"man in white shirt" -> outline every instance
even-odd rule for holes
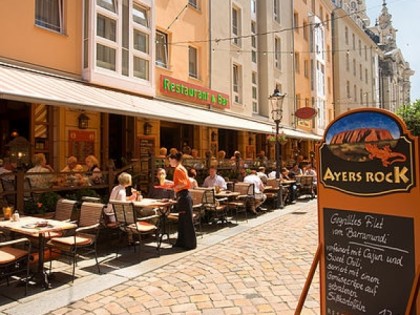
[[[217,170],[216,167],[212,166],[209,169],[209,176],[206,177],[203,184],[203,187],[212,188],[216,186],[220,187],[222,189],[227,189],[227,184],[223,177],[217,174]]]
[[[258,210],[266,210],[261,208],[260,209],[260,205],[264,203],[267,198],[267,196],[263,193],[264,189],[264,185],[260,178],[255,170],[251,170],[251,173],[244,178],[244,182],[250,184],[254,184],[255,200],[255,209]]]

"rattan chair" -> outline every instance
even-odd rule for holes
[[[159,238],[159,229],[157,225],[153,223],[160,221],[160,215],[153,211],[150,215],[150,208],[145,209],[134,207],[134,203],[127,201],[120,201],[112,200],[110,202],[113,206],[115,216],[117,224],[121,230],[127,235],[128,242],[134,244],[134,251],[136,248],[136,243],[135,239],[136,237],[140,248],[143,242],[142,237],[149,235],[153,235],[157,243],[157,247],[158,253],[160,245]]]
[[[51,251],[55,251],[73,258],[72,265],[73,265],[73,269],[72,273],[74,282],[75,274],[75,268],[77,264],[77,258],[81,256],[81,254],[86,255],[93,253],[95,257],[96,264],[98,269],[98,273],[101,272],[97,254],[97,241],[99,234],[103,212],[104,204],[88,202],[83,202],[81,206],[80,215],[78,226],[74,232],[73,235],[60,237],[54,237],[49,240],[47,244]]]
[[[238,224],[238,214],[243,213],[245,214],[245,218],[248,223],[248,211],[249,209],[255,213],[256,213],[255,206],[255,195],[254,184],[239,182],[234,184],[234,191],[241,193],[235,200],[229,203],[229,207],[234,208],[236,221]]]
[[[224,224],[224,223],[228,223],[228,211],[227,213],[228,208],[227,204],[223,204],[223,202],[227,201],[227,198],[216,199],[215,195],[215,191],[212,187],[212,189],[204,189],[204,195],[203,204],[206,215],[208,221],[215,221],[216,223],[220,221]]]
[[[27,293],[27,288],[29,277],[29,262],[31,250],[31,242],[26,238],[21,238],[14,240],[0,242],[0,281],[6,279],[7,286],[9,283],[9,278],[12,276],[19,275],[21,274],[25,276],[25,297]]]

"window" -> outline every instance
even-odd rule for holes
[[[356,76],[356,61],[357,60],[353,59],[353,75]]]
[[[133,7],[132,16],[133,14],[133,21],[145,27],[149,27],[148,14],[147,10],[137,4],[134,4]]]
[[[97,0],[97,5],[98,5],[103,8],[115,13],[117,12],[116,1],[114,0]]]
[[[235,64],[233,64],[232,73],[232,85],[234,101],[236,103],[240,103],[241,101],[240,95],[241,91],[241,70],[239,65]]]
[[[233,44],[240,46],[241,45],[240,38],[240,13],[239,9],[235,8],[232,8],[232,32]]]
[[[97,36],[110,40],[114,42],[116,41],[116,21],[112,19],[106,17],[99,14],[97,18]]]
[[[350,82],[348,81],[346,81],[346,90],[347,98],[349,99],[351,97],[350,86]]]
[[[279,23],[280,23],[280,0],[273,0],[273,16],[275,21]]]
[[[118,1],[114,0],[96,0],[96,35],[95,39],[96,47],[96,67],[118,72],[119,75],[144,80],[150,80],[151,62],[151,33],[149,17],[150,12],[146,7],[139,4],[139,1],[134,1],[124,0],[120,6],[117,5]],[[83,35],[88,39],[89,32]],[[84,18],[88,19],[89,15]]]
[[[309,64],[308,60],[304,60],[304,75],[307,79],[309,76]]]
[[[296,51],[294,55],[295,57],[295,71],[296,73],[300,73],[300,54],[297,52]]]
[[[148,35],[144,33],[137,30],[134,30],[133,33],[133,41],[134,49],[138,50],[147,54],[149,53],[149,45],[148,47],[149,40]]]
[[[346,25],[345,30],[345,44],[348,45],[349,43],[349,35],[348,28]]]
[[[363,78],[362,65],[362,64],[359,64],[359,78],[362,82]]]
[[[197,49],[191,46],[189,46],[189,76],[194,78],[198,78],[198,54]]]
[[[295,24],[293,24],[295,32],[299,33],[299,16],[297,12],[295,12],[293,16],[294,17],[293,22]]]
[[[64,33],[63,24],[63,0],[36,0],[35,7],[35,24],[37,25],[60,33]]]
[[[359,49],[359,54],[361,57],[362,53],[362,45],[361,40],[358,41]]]
[[[367,85],[368,81],[368,71],[369,70],[365,69],[365,82]]]
[[[163,67],[167,68],[168,66],[168,45],[167,34],[163,33],[164,32],[157,31],[156,34],[156,64]]]
[[[251,0],[251,13],[255,15],[256,13],[256,0]]]
[[[346,54],[346,69],[348,72],[350,67],[349,54]]]
[[[97,56],[96,60],[97,62],[97,66],[107,69],[115,71],[116,67],[116,53],[115,49],[99,44],[97,44]]]
[[[258,97],[257,80],[257,74],[256,72],[252,72],[252,109],[254,113],[258,113]]]
[[[303,24],[303,36],[305,40],[308,40],[309,36],[309,27],[307,21],[304,21]]]
[[[275,38],[275,56],[274,54],[275,62],[275,66],[277,69],[281,69],[281,42],[280,38],[276,37]]]
[[[251,41],[252,50],[251,54],[252,60],[253,63],[257,63],[257,45],[256,28],[256,23],[257,22],[253,21],[251,23],[251,34],[252,32]]]
[[[199,5],[198,0],[188,0],[188,4],[196,9],[199,9]]]
[[[149,61],[138,57],[134,57],[133,74],[135,77],[146,80],[149,80]]]
[[[356,44],[355,35],[353,32],[352,37],[352,49],[355,50],[356,48]]]

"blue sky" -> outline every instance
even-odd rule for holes
[[[413,102],[420,98],[420,39],[419,41],[420,33],[420,20],[420,0],[386,0],[388,11],[392,16],[392,24],[394,28],[398,30],[397,35],[397,44],[403,54],[405,61],[409,62],[410,66],[415,72],[414,76],[411,77],[411,101]],[[367,13],[371,20],[371,25],[374,25],[376,19],[381,13],[383,0],[365,0],[367,11]]]

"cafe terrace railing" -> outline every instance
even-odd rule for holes
[[[40,173],[30,173],[30,175],[36,175],[49,176],[56,179],[78,177],[85,180],[80,182],[69,180],[63,182],[58,180],[52,181],[52,186],[44,189],[36,188],[30,186],[27,174],[24,169],[18,169],[12,172],[0,175],[0,202],[3,205],[14,205],[16,209],[24,209],[25,205],[25,200],[28,196],[39,195],[46,192],[56,192],[60,194],[86,189],[91,189],[106,194],[105,199],[107,198],[110,192],[117,182],[116,178],[121,172],[125,171],[131,173],[133,177],[133,186],[145,193],[149,190],[155,179],[156,169],[163,166],[167,171],[168,175],[168,179],[172,179],[172,172],[164,158],[151,157],[136,160],[120,169],[109,169],[100,172],[103,179],[100,183],[91,185],[87,184],[88,172],[62,172]],[[258,161],[252,160],[243,160],[240,162],[229,159],[220,160],[210,159],[185,159],[183,164],[188,168],[194,167],[197,171],[199,184],[208,174],[208,168],[213,165],[217,166],[219,174],[234,181],[238,175],[239,169],[241,167],[249,168],[261,166]],[[266,166],[268,171],[274,168],[273,162],[269,162]],[[5,190],[5,182],[10,183]]]

